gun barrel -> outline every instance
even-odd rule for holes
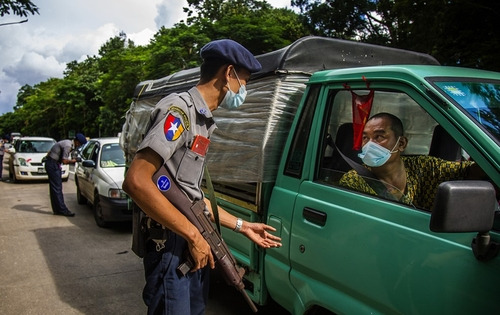
[[[258,312],[258,310],[256,306],[252,300],[250,298],[244,288],[240,288],[239,290],[242,295],[243,295],[244,299],[250,307],[253,312],[256,313]]]

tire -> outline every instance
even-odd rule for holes
[[[76,181],[76,191],[77,203],[82,205],[87,203],[87,198],[84,197],[81,193],[81,191],[78,184],[78,181]]]
[[[12,183],[16,183],[17,181],[17,179],[15,173],[13,173],[10,169],[9,172],[9,178]]]
[[[105,228],[109,227],[109,223],[104,220],[102,211],[102,207],[100,201],[99,195],[97,192],[94,197],[93,211],[96,224],[100,227]]]

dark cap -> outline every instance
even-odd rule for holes
[[[80,142],[81,146],[82,145],[86,144],[87,140],[85,136],[83,134],[79,133],[76,134],[74,139],[75,139]]]
[[[232,40],[228,39],[222,39],[210,42],[204,46],[201,50],[200,55],[204,60],[211,59],[221,59],[226,60],[230,63],[234,65],[242,67],[246,69],[251,73],[257,72],[263,69],[261,65],[253,55],[253,54],[240,44]]]

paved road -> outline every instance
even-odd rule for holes
[[[73,175],[63,186],[65,200],[70,210],[76,213],[75,217],[70,218],[52,215],[46,182],[13,184],[7,181],[8,175],[6,163],[0,188],[0,308],[1,314],[146,314],[146,309],[141,298],[142,285],[144,284],[142,262],[130,249],[131,231],[130,224],[120,224],[108,229],[103,229],[96,226],[89,206],[77,205]],[[212,277],[209,303],[207,307],[207,315],[222,314],[252,314],[248,307],[237,291],[226,285],[219,277]],[[271,305],[266,307],[259,307],[259,314],[289,314],[277,305]]]

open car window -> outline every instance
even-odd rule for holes
[[[338,90],[332,89],[329,93],[326,119],[321,130],[323,139],[316,170],[316,180],[331,185],[358,191],[361,193],[401,203],[410,207],[430,211],[437,187],[433,172],[449,167],[456,169],[453,176],[461,172],[462,168],[467,166],[469,156],[460,146],[418,103],[405,93],[400,91],[376,90],[358,90],[354,91],[356,95],[364,96],[373,93],[373,100],[371,108],[366,118],[378,113],[385,112],[390,113],[400,118],[404,127],[404,134],[408,140],[408,145],[402,155],[407,169],[407,174],[411,173],[411,178],[407,178],[407,184],[404,192],[386,183],[364,176],[358,176],[344,156],[363,167],[363,163],[359,157],[361,146],[356,147],[355,120],[353,116],[353,93],[349,90]],[[424,176],[430,180],[424,184],[416,183]],[[439,179],[447,177],[443,174]],[[408,166],[412,166],[411,172]]]

